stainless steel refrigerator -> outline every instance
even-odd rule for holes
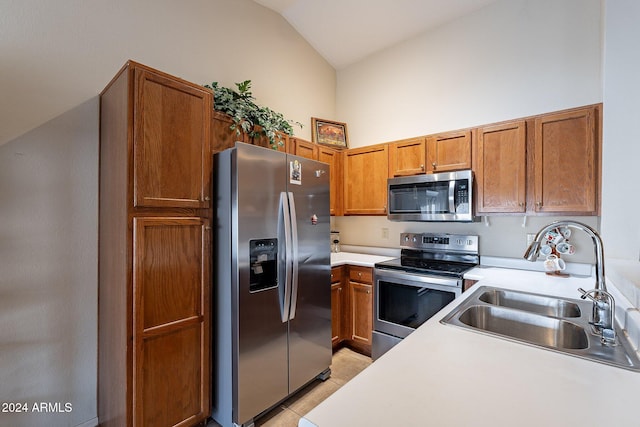
[[[327,164],[243,143],[236,143],[235,147],[214,155],[214,171],[217,205],[217,219],[214,231],[215,246],[213,296],[213,418],[224,427],[252,424],[255,417],[277,404],[316,378],[325,379],[330,375],[331,348],[329,168]]]

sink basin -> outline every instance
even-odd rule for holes
[[[581,327],[569,322],[555,318],[496,306],[483,306],[475,305],[468,308],[459,315],[458,320],[468,326],[508,337],[525,341],[542,346],[567,349],[584,349],[588,347],[588,339],[586,331]]]
[[[552,351],[634,371],[640,371],[640,359],[630,343],[625,333],[616,324],[617,345],[609,346],[602,343],[599,335],[595,334],[589,322],[592,305],[589,301],[576,300],[484,286],[479,286],[467,298],[442,319],[441,323]]]
[[[493,289],[482,293],[479,297],[480,301],[497,306],[507,307],[553,317],[580,317],[581,311],[577,304],[567,300],[548,296],[513,291]]]

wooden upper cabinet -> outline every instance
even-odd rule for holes
[[[317,160],[326,163],[330,165],[330,215],[342,215],[343,175],[343,160],[342,151],[340,151],[321,146],[317,146]]]
[[[268,139],[265,135],[261,134],[252,138],[246,136],[246,141],[248,143],[266,148],[275,149],[281,152],[291,152],[290,149],[289,136],[285,134],[280,132],[276,132],[275,141],[273,142]],[[261,127],[257,126],[256,129],[261,130]]]
[[[426,147],[427,173],[434,173],[466,169],[471,169],[472,138],[472,134],[470,130],[464,130],[444,133],[427,137]]]
[[[476,198],[477,202],[476,213],[524,213],[526,209],[526,122],[522,120],[506,123],[482,127],[477,129],[474,147],[473,164],[477,191]]]
[[[600,166],[599,123],[599,110],[597,106],[590,107],[540,116],[535,119],[534,154],[534,198],[535,212],[544,213],[572,213],[588,215],[597,215],[599,210],[599,170]]]
[[[238,134],[235,129],[230,129],[234,124],[232,118],[228,114],[218,111],[213,111],[211,117],[211,147],[212,153],[219,152],[234,146],[236,142],[242,142],[267,148],[273,148],[273,145],[266,136],[262,135],[251,138],[248,134],[241,132]],[[283,133],[276,132],[276,145],[277,151],[294,153],[289,149],[289,136]]]
[[[145,68],[137,67],[135,71],[134,102],[134,141],[133,145],[134,163],[133,173],[134,177],[134,207],[147,207],[208,208],[210,204],[210,181],[211,161],[210,138],[210,120],[212,105],[212,94],[208,89],[157,73]]]
[[[307,141],[299,138],[290,138],[290,144],[293,148],[293,153],[298,156],[304,157],[309,159],[318,160],[318,145],[312,142]]]
[[[344,155],[344,215],[385,215],[387,211],[387,189],[388,167],[388,144],[377,145],[347,150]]]
[[[394,142],[389,144],[389,169],[390,177],[425,174],[426,150],[426,141],[424,137],[420,137],[401,141]]]
[[[211,117],[211,149],[213,153],[219,152],[234,146],[236,142],[243,142],[247,143],[248,139],[247,135],[243,133],[237,134],[235,129],[231,129],[233,122],[232,118],[227,114],[217,111],[213,111]]]

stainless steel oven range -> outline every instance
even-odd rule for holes
[[[466,235],[422,233],[401,233],[401,258],[375,264],[374,273],[374,315],[372,343],[372,358],[375,360],[407,336],[423,323],[461,294],[464,273],[479,264],[478,236]]]

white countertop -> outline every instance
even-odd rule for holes
[[[346,252],[340,252],[336,253],[331,253],[331,266],[333,267],[343,265],[355,265],[360,266],[373,267],[375,263],[381,262],[393,259],[395,257],[389,256],[384,256],[369,254]]]
[[[489,425],[497,427],[532,426],[640,426],[640,409],[636,409],[637,395],[640,390],[640,373],[630,371],[442,324],[438,322],[472,292],[467,292],[454,301],[300,420],[299,427],[384,426],[452,426],[459,427]],[[574,298],[578,297],[577,287],[592,289],[593,277],[558,278],[547,276],[543,273],[490,267],[474,269],[473,276],[482,279],[479,284]]]

